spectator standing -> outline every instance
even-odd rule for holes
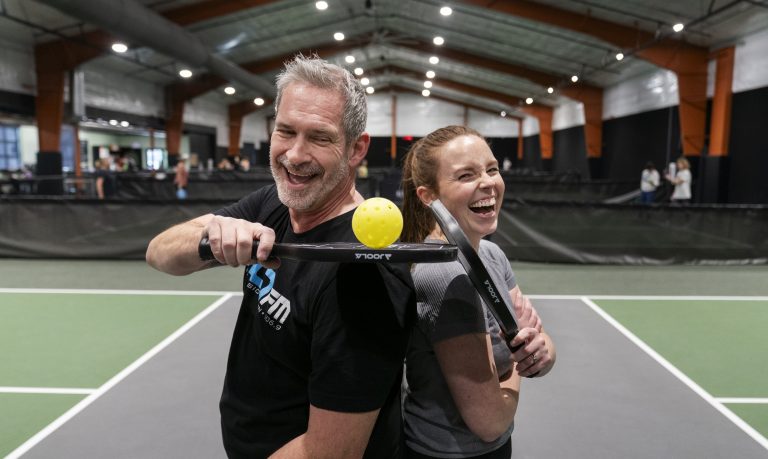
[[[175,168],[175,172],[174,183],[176,186],[176,195],[178,199],[186,199],[187,195],[187,189],[189,177],[189,173],[186,166],[186,160],[183,158],[179,158],[177,164]]]
[[[110,169],[110,163],[108,159],[104,158],[96,159],[96,168],[95,172],[97,197],[100,199],[107,199],[113,197],[116,193],[116,180]]]
[[[642,172],[640,185],[641,191],[641,202],[644,204],[649,204],[654,203],[655,193],[660,183],[660,176],[653,163],[649,161]]]
[[[670,199],[673,204],[677,204],[690,203],[692,195],[691,190],[692,175],[690,171],[690,164],[688,160],[681,156],[676,162],[676,166],[677,170],[675,175],[667,175],[667,179],[675,186],[672,195]]]

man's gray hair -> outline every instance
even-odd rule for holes
[[[292,60],[287,62],[284,69],[279,73],[276,80],[277,94],[275,101],[275,112],[278,112],[282,94],[286,87],[293,83],[303,83],[323,89],[330,89],[338,91],[344,99],[344,107],[342,125],[345,137],[345,146],[350,147],[365,130],[367,121],[367,101],[364,88],[350,72],[334,64],[329,63],[315,55],[307,57],[299,54]]]

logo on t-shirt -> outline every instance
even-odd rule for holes
[[[291,311],[289,300],[281,295],[274,287],[276,272],[259,264],[251,265],[248,271],[248,281],[246,285],[248,289],[254,292],[258,297],[258,312],[265,323],[276,330],[280,330]]]

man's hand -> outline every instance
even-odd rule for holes
[[[258,239],[259,243],[256,259],[259,263],[269,268],[277,268],[280,262],[276,259],[268,260],[275,238],[275,234],[273,230],[261,224],[233,218],[220,216],[214,216],[204,227],[202,235],[208,237],[213,255],[219,263],[235,267],[250,264],[253,260],[252,255],[253,241]]]

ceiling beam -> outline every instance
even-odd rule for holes
[[[470,103],[456,98],[438,94],[432,91],[429,97],[437,100],[441,100],[452,104],[464,106],[475,110],[498,116],[500,116],[500,110],[477,104],[478,103]],[[420,94],[420,90],[403,85],[390,82],[378,91],[385,91],[389,89],[405,92]],[[505,116],[520,121],[524,120],[524,117],[509,113]]]

